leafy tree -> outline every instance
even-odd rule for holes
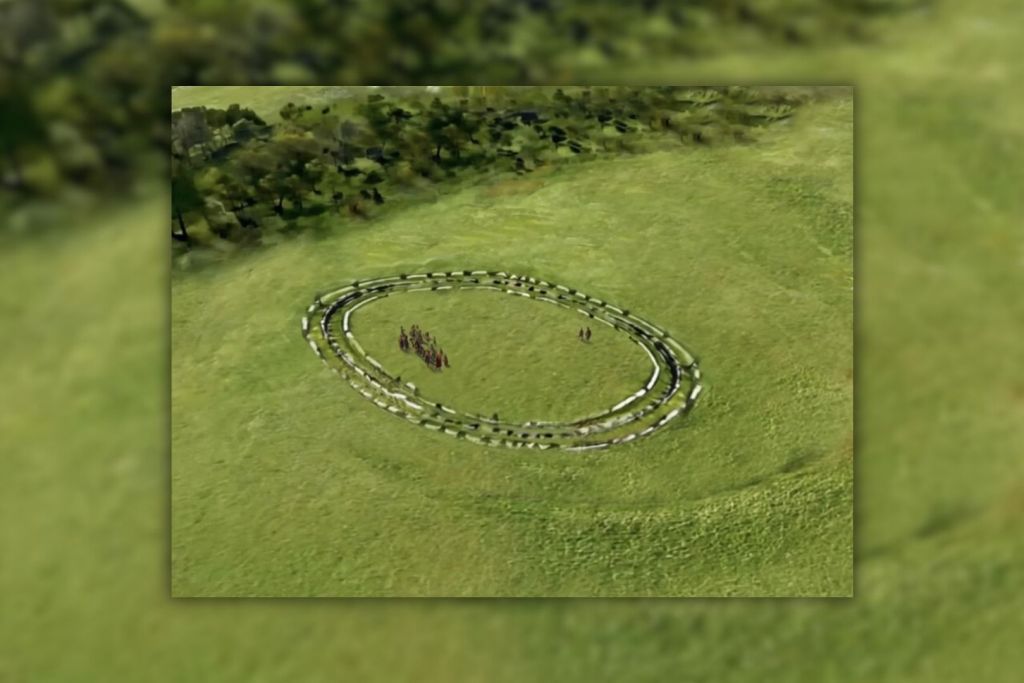
[[[231,125],[231,139],[236,143],[242,145],[252,140],[258,136],[261,129],[251,121],[247,119],[239,119]]]
[[[172,114],[172,140],[178,143],[188,159],[191,155],[191,150],[198,145],[203,148],[209,157],[209,143],[212,137],[204,109],[200,107],[181,109]]]
[[[339,171],[337,167],[329,167],[324,171],[319,184],[321,191],[328,197],[336,212],[340,210],[347,195],[351,193],[351,185],[347,177]]]
[[[269,190],[274,198],[274,211],[279,214],[283,213],[285,200],[291,201],[298,210],[302,210],[304,197],[312,191],[322,171],[322,166],[311,164],[318,156],[320,147],[314,138],[286,133],[273,139],[267,148],[267,153],[273,160],[273,170],[263,178],[261,184]]]
[[[178,232],[172,232],[172,237],[191,245],[192,241],[188,232],[185,216],[194,211],[199,210],[204,206],[203,199],[195,184],[195,178],[190,168],[178,167],[172,175],[172,214],[178,224]]]
[[[24,179],[22,171],[23,154],[29,149],[42,147],[47,141],[46,130],[43,123],[25,91],[15,90],[7,93],[0,93],[0,153],[3,157],[7,171],[3,178],[6,184],[18,189],[24,189]]]
[[[227,125],[234,125],[240,121],[247,121],[256,126],[265,126],[266,122],[262,119],[250,108],[243,108],[237,103],[229,106],[225,113],[226,121]]]

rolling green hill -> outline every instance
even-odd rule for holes
[[[824,99],[755,145],[670,150],[561,168],[544,176],[497,178],[385,216],[355,230],[319,231],[195,272],[175,272],[172,288],[172,369],[173,583],[175,595],[847,595],[852,592],[853,108],[850,95]],[[468,267],[511,269],[569,285],[647,317],[685,340],[701,357],[709,393],[692,413],[654,436],[595,455],[496,451],[417,428],[387,415],[324,369],[295,332],[312,293],[358,278]],[[579,417],[635,390],[644,381],[643,366],[619,368],[613,358],[579,354],[552,365],[578,344],[571,318],[557,341],[534,303],[492,305],[487,293],[425,293],[395,296],[354,314],[353,327],[393,372],[410,373],[393,349],[400,320],[433,329],[451,346],[456,368],[420,380],[464,410],[513,412],[528,420]],[[460,364],[485,365],[478,355],[518,358],[524,343],[554,357],[496,378],[506,401],[498,404]],[[600,332],[586,352],[610,341]]]
[[[125,680],[207,682],[378,681],[762,681],[918,683],[1019,680],[1024,581],[1022,425],[1020,218],[1022,197],[1015,174],[1022,148],[1021,42],[1024,7],[1016,0],[951,1],[895,27],[879,45],[749,54],[738,47],[714,60],[650,60],[601,71],[595,81],[746,82],[857,82],[857,308],[856,591],[853,600],[507,600],[503,601],[301,600],[170,600],[166,196],[138,197],[98,216],[77,215],[61,236],[6,245],[0,256],[0,301],[9,333],[0,362],[0,451],[5,455],[0,501],[5,533],[0,575],[0,679],[68,682]],[[323,385],[332,397],[346,390],[336,382]]]

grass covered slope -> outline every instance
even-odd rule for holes
[[[767,133],[758,145],[669,151],[565,167],[544,176],[492,181],[392,214],[363,228],[317,239],[313,233],[210,269],[175,274],[172,286],[172,586],[174,595],[845,595],[852,594],[852,96],[810,104],[793,123]],[[315,290],[361,278],[423,269],[507,268],[566,284],[631,310],[670,330],[700,355],[708,390],[692,414],[647,439],[595,455],[556,455],[481,448],[395,420],[325,370],[296,333],[304,307]],[[515,389],[526,395],[528,376]]]

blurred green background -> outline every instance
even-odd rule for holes
[[[401,17],[432,16],[410,54],[373,62],[392,35],[379,29],[385,4],[337,3],[354,17],[342,23],[349,51],[340,57],[324,47],[297,58],[304,22],[293,18],[286,32],[264,22],[259,43],[219,32],[225,13],[260,28],[258,15],[230,2],[202,3],[206,27],[191,24],[182,7],[142,1],[127,28],[101,15],[108,33],[97,42],[88,22],[61,15],[61,39],[82,38],[73,59],[38,49],[47,22],[35,34],[5,17],[1,46],[2,130],[25,156],[20,179],[5,152],[0,200],[0,318],[4,323],[0,402],[2,558],[0,562],[0,681],[239,680],[579,680],[1008,681],[1020,678],[1024,571],[1024,367],[1019,336],[1024,320],[1024,244],[1019,169],[1024,147],[1021,26],[1024,6],[1010,0],[915,3],[782,1],[714,4],[684,25],[708,44],[648,40],[651,20],[602,10],[574,44],[490,39],[499,56],[466,57],[475,44],[458,31],[430,33],[449,19],[424,10]],[[437,82],[472,71],[474,81],[857,83],[857,574],[854,600],[292,601],[171,601],[168,595],[167,241],[168,201],[161,158],[170,83],[357,81]],[[538,23],[560,32],[563,24],[528,14],[507,30],[529,37]],[[261,5],[269,12],[311,12],[324,3],[309,2]],[[739,5],[751,5],[778,21],[743,22]],[[92,3],[52,2],[68,14],[98,11]],[[792,22],[809,25],[812,40],[793,35]],[[323,21],[319,30],[326,37],[340,24]],[[621,32],[627,48],[601,36]],[[58,155],[73,149],[82,155],[71,163]]]

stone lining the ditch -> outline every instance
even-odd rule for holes
[[[361,395],[388,412],[420,426],[484,445],[579,451],[607,448],[653,434],[672,420],[692,409],[703,388],[696,358],[663,329],[625,310],[565,286],[502,271],[459,271],[400,275],[359,281],[317,296],[302,320],[302,334],[318,357],[334,372],[340,375]],[[364,351],[351,331],[350,316],[356,309],[392,294],[413,291],[445,291],[455,289],[487,289],[525,297],[574,311],[626,334],[646,352],[654,368],[645,386],[608,409],[570,422],[531,421],[521,424],[492,420],[486,416],[460,412],[419,395],[413,383],[402,384]],[[332,321],[341,313],[341,324],[334,324],[341,336],[333,334]],[[312,330],[308,319],[319,314],[319,325]],[[482,437],[472,436],[468,431],[481,431]],[[545,295],[559,291],[555,300]],[[411,388],[412,396],[398,389]],[[681,392],[684,377],[688,388]],[[486,276],[486,282],[475,276]]]

